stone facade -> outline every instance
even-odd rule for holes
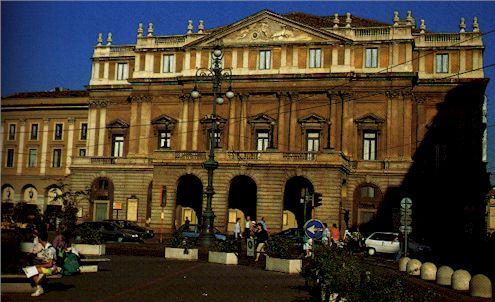
[[[297,226],[312,217],[331,223],[392,228],[398,228],[398,208],[401,197],[410,196],[415,203],[414,226],[419,232],[446,227],[447,219],[432,222],[449,203],[448,214],[461,220],[466,209],[473,213],[469,220],[473,227],[468,232],[476,232],[488,178],[481,158],[483,96],[487,81],[483,74],[483,44],[476,18],[469,33],[462,20],[459,33],[428,33],[423,19],[418,26],[410,11],[404,19],[395,12],[390,25],[349,15],[320,17],[297,13],[281,15],[265,10],[230,25],[206,30],[202,20],[196,33],[190,20],[186,35],[158,36],[153,24],[139,25],[136,43],[132,45],[113,45],[113,38],[110,32],[105,45],[100,33],[92,59],[92,72],[88,92],[86,156],[71,156],[70,180],[74,189],[93,188],[92,200],[81,205],[84,219],[101,219],[100,215],[131,219],[163,231],[170,231],[182,224],[186,216],[193,222],[197,222],[207,202],[203,192],[207,185],[207,172],[201,165],[207,159],[212,120],[217,123],[219,141],[214,153],[220,166],[214,173],[213,209],[216,216],[215,224],[221,231],[231,231],[235,217],[265,218],[270,232]],[[222,94],[231,88],[235,96],[216,108],[216,116],[212,116],[213,104],[212,77],[202,76],[200,71],[210,67],[214,58],[211,53],[216,45],[222,45],[222,68],[229,74],[220,85]],[[314,209],[301,205],[301,192],[322,193],[322,205]],[[463,191],[456,197],[447,199],[440,193],[453,185]],[[194,88],[202,94],[198,100],[190,96]]]

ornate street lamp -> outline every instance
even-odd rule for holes
[[[213,181],[213,176],[214,170],[218,168],[218,163],[215,159],[214,150],[216,146],[216,134],[218,130],[216,110],[216,104],[221,105],[224,101],[221,90],[221,85],[223,81],[228,81],[229,87],[224,96],[230,99],[234,97],[230,84],[232,72],[229,68],[223,69],[222,64],[223,53],[220,45],[216,44],[211,54],[212,64],[210,68],[201,68],[196,71],[195,82],[212,80],[213,86],[213,99],[212,126],[209,135],[209,155],[207,160],[203,163],[203,167],[208,171],[208,184],[205,191],[207,199],[206,207],[202,215],[202,225],[201,232],[199,236],[199,245],[209,247],[214,240],[214,220],[215,216],[212,207],[212,199],[214,194]],[[191,92],[191,98],[198,99],[201,95],[198,90],[197,84]]]

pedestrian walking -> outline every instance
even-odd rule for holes
[[[327,223],[323,223],[324,226],[322,234],[322,242],[324,245],[328,245],[330,238],[330,231]]]
[[[340,241],[340,230],[338,229],[336,224],[334,223],[331,228],[330,231],[331,235],[331,239],[333,243],[337,243],[337,245]]]
[[[261,217],[260,221],[257,223],[261,224],[264,230],[267,231],[267,227],[266,222],[264,218],[265,217]]]
[[[241,229],[240,220],[239,216],[237,219],[236,217],[236,222],[234,226],[234,236],[236,239],[241,238],[242,238],[241,233]]]
[[[258,223],[255,235],[257,244],[256,253],[256,257],[255,261],[257,262],[259,259],[260,254],[265,252],[265,246],[266,242],[268,239],[268,234],[261,223]]]
[[[245,226],[245,238],[249,238],[251,235],[251,224],[252,224],[250,216],[248,216],[246,217]]]

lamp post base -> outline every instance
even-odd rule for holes
[[[215,215],[211,209],[206,209],[202,217],[202,225],[201,232],[199,235],[198,240],[198,244],[203,247],[208,247],[212,245],[215,240],[213,222],[214,224],[214,219]]]

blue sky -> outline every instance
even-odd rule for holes
[[[484,37],[485,49],[484,62],[485,66],[495,64],[495,2],[418,1],[414,2],[400,1],[387,2],[371,1],[367,2],[347,1],[272,1],[268,2],[256,1],[178,1],[139,2],[127,1],[47,2],[1,1],[1,95],[5,96],[17,92],[43,91],[58,87],[80,90],[89,83],[91,63],[90,59],[99,32],[103,33],[105,39],[108,32],[113,33],[113,44],[135,44],[138,23],[154,23],[155,35],[181,34],[186,32],[187,22],[191,18],[196,29],[200,19],[204,20],[206,29],[226,25],[240,20],[263,9],[268,9],[280,14],[298,11],[322,16],[350,13],[357,16],[392,23],[393,11],[397,10],[402,19],[410,9],[419,25],[419,19],[424,19],[428,30],[436,32],[458,32],[460,17],[466,17],[467,31],[471,31],[472,19],[477,15],[481,32],[487,33]],[[495,67],[485,69],[485,76],[492,79],[486,92],[488,99],[489,171],[494,174],[491,178],[495,186]]]

